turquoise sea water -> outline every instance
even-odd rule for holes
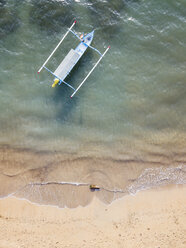
[[[147,164],[146,168],[152,168],[151,164],[158,167],[185,166],[186,156],[186,79],[186,1],[182,0],[175,1],[171,0],[157,1],[136,0],[100,1],[95,0],[57,1],[33,1],[5,0],[0,2],[0,145],[13,148],[62,153],[66,156],[72,156],[105,159],[136,163],[136,168],[139,163]],[[51,88],[53,78],[44,70],[37,76],[37,71],[72,23],[74,19],[79,20],[74,29],[79,33],[87,33],[95,29],[95,35],[92,45],[102,51],[110,44],[111,48],[95,71],[74,98],[70,98],[72,91],[64,85],[55,88]],[[76,88],[99,57],[93,51],[89,49],[67,79]],[[70,49],[75,48],[78,42],[70,33],[48,66],[51,70],[55,69]],[[181,184],[185,182],[185,176],[180,179]]]

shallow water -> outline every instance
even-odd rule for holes
[[[161,185],[162,168],[168,168],[172,171],[165,183],[185,183],[186,147],[186,116],[185,112],[186,102],[185,94],[186,62],[185,58],[186,50],[186,2],[182,0],[174,1],[167,0],[163,1],[99,1],[95,0],[73,1],[18,1],[8,0],[0,2],[0,35],[1,39],[0,44],[0,111],[1,177],[6,186],[2,191],[1,195],[9,194],[18,190],[20,195],[31,199],[38,194],[43,195],[39,189],[35,190],[33,194],[21,189],[32,183],[48,182],[97,183],[108,190],[128,192],[132,186],[132,192],[145,188]],[[110,44],[111,48],[98,67],[74,98],[70,98],[72,91],[64,85],[52,89],[51,85],[53,78],[45,70],[37,76],[37,71],[71,24],[75,18],[78,22],[74,29],[79,33],[95,30],[95,35],[92,45],[103,51]],[[98,58],[97,54],[90,50],[84,56],[67,79],[75,88],[81,82]],[[75,48],[78,42],[70,33],[54,58],[48,63],[48,67],[54,70],[71,47]],[[146,176],[141,187],[135,183],[150,170],[154,170],[155,178]],[[172,182],[172,178],[180,170],[179,176]],[[113,196],[100,196],[111,201]],[[46,192],[57,192],[55,187]],[[50,196],[45,196],[44,203],[48,201]],[[53,198],[52,203],[60,205]],[[35,200],[40,202],[38,195]],[[78,169],[75,169],[78,160]],[[72,192],[71,188],[65,191]]]

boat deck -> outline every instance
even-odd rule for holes
[[[56,76],[63,80],[65,79],[75,65],[77,63],[81,56],[73,49],[72,48],[69,52],[57,68],[54,73]]]

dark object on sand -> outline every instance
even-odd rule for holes
[[[90,190],[93,191],[99,191],[100,189],[100,187],[96,185],[92,184],[90,186]]]

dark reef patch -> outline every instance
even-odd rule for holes
[[[119,32],[119,23],[121,18],[120,14],[123,9],[125,6],[125,4],[123,0],[113,1],[109,1],[101,2],[98,0],[89,0],[90,5],[91,3],[90,14],[91,18],[94,20],[95,26],[100,28],[101,30],[102,35],[104,35],[104,38],[110,39]]]
[[[19,26],[21,22],[18,16],[17,10],[16,7],[16,0],[15,3],[13,5],[7,4],[8,3],[4,0],[1,0],[0,3],[0,39],[4,38],[7,35],[15,31]]]
[[[33,0],[32,3],[32,7],[30,13],[30,22],[35,24],[39,26],[42,30],[48,31],[49,34],[52,34],[56,32],[60,31],[62,26],[69,26],[69,22],[71,24],[74,17],[73,11],[71,3],[73,1],[69,1],[61,2],[48,0],[42,1],[44,0]]]

